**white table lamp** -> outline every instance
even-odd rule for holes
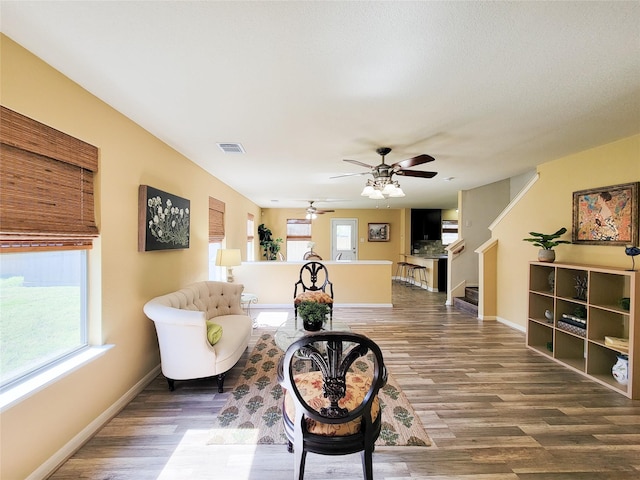
[[[232,283],[234,280],[232,271],[233,267],[241,265],[241,254],[240,249],[221,249],[217,251],[216,260],[215,264],[218,266],[223,266],[227,268],[227,282]]]

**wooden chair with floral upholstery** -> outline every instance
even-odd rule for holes
[[[330,317],[332,320],[333,314],[333,285],[329,278],[328,271],[325,265],[319,262],[313,261],[304,264],[301,268],[299,278],[294,287],[294,305],[295,319],[298,315],[298,307],[301,302],[306,301],[324,303],[329,306]]]
[[[372,456],[375,442],[381,432],[382,414],[377,392],[386,384],[387,374],[380,347],[366,336],[354,333],[333,331],[309,334],[291,344],[279,366],[279,380],[284,390],[283,409],[283,420],[285,432],[289,442],[289,450],[295,454],[294,480],[303,480],[307,452],[326,455],[342,455],[361,452],[363,473],[366,480],[373,480]]]

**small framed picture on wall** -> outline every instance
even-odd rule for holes
[[[368,223],[368,242],[386,242],[390,240],[390,223]]]

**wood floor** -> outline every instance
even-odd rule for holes
[[[368,335],[380,344],[387,364],[421,418],[434,443],[430,448],[404,447],[379,447],[374,454],[374,475],[376,480],[477,479],[481,480],[544,479],[640,479],[640,401],[632,401],[525,348],[524,334],[497,322],[484,322],[444,306],[444,295],[394,285],[394,309],[336,308],[334,315],[349,321],[353,330]],[[218,394],[213,380],[177,383],[175,392],[170,392],[162,375],[152,382],[140,395],[67,462],[50,479],[132,480],[160,479],[280,480],[293,478],[293,459],[284,446],[223,446],[206,444],[213,417],[225,402],[244,363],[244,358],[227,377],[224,394]],[[306,480],[361,479],[360,456],[326,457],[309,454],[306,470]]]

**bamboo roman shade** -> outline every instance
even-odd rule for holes
[[[78,248],[90,248],[92,241],[98,234],[94,213],[94,200],[93,177],[98,168],[98,149],[93,146],[4,107],[0,107],[0,245],[3,251],[15,251],[63,247]]]
[[[224,221],[225,203],[212,197],[209,197],[209,242],[212,243],[220,242],[225,238]]]
[[[290,240],[301,241],[306,240],[311,241],[312,237],[311,228],[311,220],[305,219],[287,219],[287,239]]]

